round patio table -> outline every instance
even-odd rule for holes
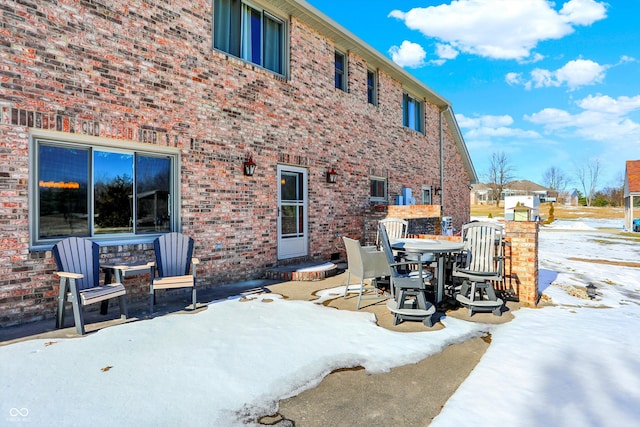
[[[433,254],[437,260],[436,303],[442,302],[444,291],[444,281],[445,259],[447,255],[453,253],[461,251],[464,247],[463,242],[445,240],[425,239],[415,238],[404,238],[391,240],[391,245],[392,249],[408,253],[422,256],[428,254]]]

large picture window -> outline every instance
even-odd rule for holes
[[[424,128],[423,103],[419,100],[405,93],[403,95],[403,126],[414,130],[418,132],[424,132]]]
[[[43,244],[71,236],[114,238],[132,237],[152,233],[156,234],[172,231],[177,223],[175,179],[177,164],[176,155],[124,149],[44,139],[34,139],[35,158],[33,173],[34,187],[32,226],[33,231],[32,244]]]
[[[215,48],[263,67],[279,74],[285,75],[285,23],[266,11],[239,0],[214,0],[214,48]]]

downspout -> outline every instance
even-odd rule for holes
[[[440,160],[439,164],[440,180],[440,196],[441,214],[441,218],[444,213],[444,196],[445,192],[444,185],[444,140],[443,117],[444,113],[450,109],[448,104],[444,109],[440,109],[439,122],[440,131],[439,140]]]

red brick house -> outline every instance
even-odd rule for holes
[[[478,180],[448,101],[307,3],[299,0],[179,0],[154,2],[122,0],[43,0],[35,2],[7,1],[0,8],[0,214],[0,327],[54,316],[58,284],[50,248],[56,241],[71,235],[88,237],[100,243],[102,260],[116,262],[152,260],[152,240],[161,233],[177,230],[195,237],[199,282],[203,286],[259,277],[270,267],[293,260],[326,259],[342,251],[341,236],[362,237],[368,222],[376,220],[404,189],[411,189],[418,203],[441,205],[443,214],[452,217],[456,229],[469,218],[469,185]],[[130,298],[146,297],[147,287],[142,280],[129,290]],[[250,157],[256,166],[253,176],[245,175],[243,165]],[[335,172],[335,183],[327,182],[330,171]]]
[[[625,214],[625,228],[630,231],[636,231],[633,224],[633,220],[640,218],[640,160],[627,160],[626,162],[624,188]]]

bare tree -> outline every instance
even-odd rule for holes
[[[570,180],[566,174],[560,169],[555,166],[551,166],[544,172],[543,177],[543,182],[545,186],[551,190],[554,190],[560,193],[565,191],[568,184],[569,184]]]
[[[587,206],[591,206],[595,193],[596,188],[598,183],[598,179],[601,171],[600,159],[591,159],[591,160],[577,164],[575,171],[577,179],[582,188],[584,196],[587,202]]]
[[[487,173],[488,185],[491,190],[492,196],[498,207],[500,204],[500,197],[502,192],[506,186],[506,184],[514,179],[514,175],[513,174],[514,170],[508,158],[504,152],[494,152],[492,155],[491,162]]]

